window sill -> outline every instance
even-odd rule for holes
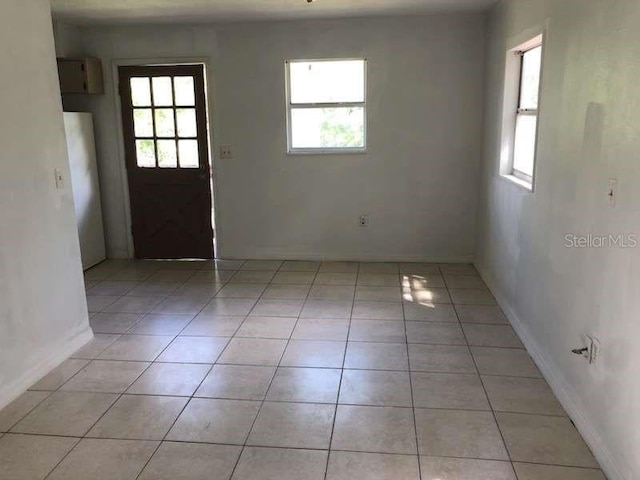
[[[295,156],[296,155],[362,155],[367,153],[366,147],[365,149],[296,149],[287,151],[287,155]]]
[[[525,190],[530,193],[534,192],[533,191],[533,184],[527,181],[521,179],[513,175],[507,174],[500,174],[500,178],[504,179],[504,180],[513,184]]]

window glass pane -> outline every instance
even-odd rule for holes
[[[198,144],[197,140],[179,140],[178,142],[180,165],[180,167],[185,168],[198,168],[199,166]]]
[[[130,82],[132,101],[133,106],[151,106],[151,100],[150,85],[149,78],[131,78]]]
[[[155,112],[156,136],[161,137],[174,137],[175,135],[174,115],[172,109],[156,109]]]
[[[155,106],[173,106],[173,99],[171,77],[154,77],[152,81],[153,83],[153,98]]]
[[[345,107],[343,108],[304,108],[292,109],[291,116],[292,143],[291,147],[295,149],[314,148],[364,148],[364,107]]]
[[[154,140],[136,140],[136,158],[138,167],[155,167],[155,159]]]
[[[536,140],[536,133],[537,117],[533,115],[518,115],[516,122],[516,126],[514,150],[514,157],[513,166],[514,170],[527,175],[533,177]]]
[[[343,102],[364,102],[365,96],[364,88],[365,60],[355,60],[352,61],[291,62],[289,65],[290,69],[290,79],[291,103],[320,103]]]
[[[540,81],[542,53],[542,47],[540,46],[523,53],[522,64],[521,91],[520,96],[520,103],[519,107],[523,109],[538,109],[538,101]]]
[[[153,137],[153,126],[152,113],[151,109],[134,109],[134,121],[135,137]]]
[[[176,142],[173,140],[160,140],[157,142],[158,156],[158,165],[163,168],[168,168],[177,167],[177,161]]]
[[[194,81],[193,77],[174,77],[175,95],[175,104],[181,106],[195,106],[195,94]]]
[[[177,109],[176,113],[177,117],[178,136],[183,137],[197,137],[196,109]]]

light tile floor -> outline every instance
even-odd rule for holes
[[[123,480],[203,479],[226,480],[389,480],[604,480],[604,475],[472,265],[273,261],[155,262],[108,261],[86,272],[87,299],[95,338],[0,413],[0,479]]]

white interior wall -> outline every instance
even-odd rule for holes
[[[111,257],[128,256],[127,198],[112,70],[114,62],[129,59],[207,58],[210,69],[214,146],[231,145],[235,156],[230,160],[214,160],[216,189],[218,253],[222,257],[435,260],[463,261],[473,259],[481,130],[484,32],[481,14],[331,21],[231,24],[208,26],[83,27],[78,40],[85,54],[101,57],[106,70],[107,94],[89,99],[65,98],[66,107],[91,110],[95,115],[108,252]],[[368,153],[363,155],[290,156],[286,154],[284,68],[285,58],[365,57],[368,61]],[[359,214],[370,215],[370,227],[358,227]]]
[[[565,234],[589,235],[640,234],[640,197],[637,193],[640,176],[638,127],[640,120],[640,4],[635,0],[604,2],[600,0],[512,0],[503,2],[490,15],[488,26],[486,101],[486,143],[481,192],[477,265],[591,447],[611,480],[640,478],[640,371],[637,340],[640,335],[640,249],[570,249],[565,247]],[[541,102],[536,189],[533,195],[499,177],[500,123],[507,39],[549,20]],[[602,343],[598,362],[592,366],[569,350],[580,346],[584,334],[596,335]],[[608,207],[608,179],[618,178],[619,188],[616,208]]]
[[[0,57],[3,66],[0,78],[0,103],[2,110],[0,121],[0,163],[2,167],[0,178],[0,408],[11,400],[93,336],[89,326],[72,195],[69,182],[60,191],[55,188],[54,169],[59,167],[68,181],[69,174],[49,4],[47,0],[4,0],[0,17]]]
[[[82,50],[79,34],[80,36],[80,28],[67,23],[55,22],[53,24],[55,44],[55,48],[57,57],[70,57],[82,54]]]

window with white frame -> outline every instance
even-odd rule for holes
[[[337,153],[364,152],[366,148],[366,59],[349,59],[347,60],[295,60],[286,62],[287,98],[287,132],[289,153]]]
[[[542,67],[543,36],[540,35],[508,52],[505,85],[505,111],[503,127],[503,141],[504,147],[502,152],[508,152],[508,157],[503,159],[502,174],[516,179],[530,189],[533,189],[537,142],[539,97],[540,91]]]

